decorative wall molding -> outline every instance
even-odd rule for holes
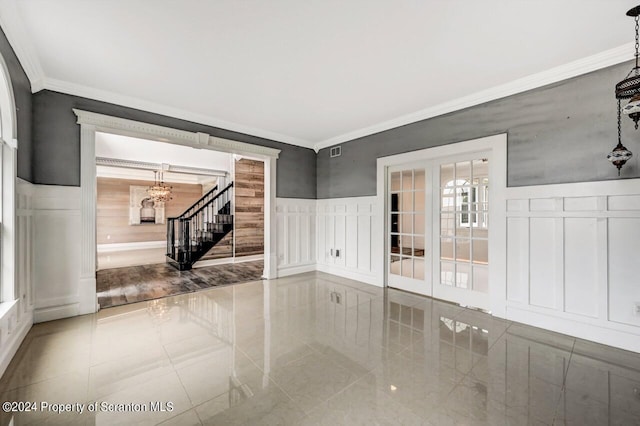
[[[26,29],[15,0],[6,0],[0,12],[0,24],[30,81],[32,93],[45,89],[115,104],[226,129],[308,148],[312,148],[318,151],[322,148],[450,112],[546,85],[620,63],[632,59],[633,45],[630,43],[611,49],[496,87],[375,125],[336,136],[317,143],[295,137],[232,122],[129,96],[47,77],[44,72],[32,40]]]
[[[376,213],[377,200],[375,196],[318,200],[317,239],[317,247],[318,270],[361,281],[378,286],[384,286],[384,281],[379,281],[377,273],[382,264],[375,258],[378,252],[380,239],[375,237],[375,230],[380,228],[381,223]]]
[[[372,234],[377,225],[375,214],[375,197],[356,197],[352,198],[318,200],[277,198],[278,276],[280,277],[317,270],[379,286],[384,285],[375,277],[376,265],[373,259],[376,251],[376,242]]]
[[[13,0],[8,1],[4,1],[0,10],[0,24],[31,84],[31,88],[32,94],[44,89],[45,75],[33,44],[17,8],[17,2]]]
[[[41,185],[32,185],[33,191],[32,211],[34,231],[32,241],[35,262],[37,266],[34,270],[33,278],[34,296],[34,322],[42,322],[95,311],[95,300],[86,294],[91,292],[85,287],[92,284],[86,281],[92,281],[95,296],[95,271],[91,273],[82,270],[82,262],[95,264],[95,251],[83,252],[84,248],[90,244],[91,236],[86,234],[87,224],[82,222],[81,209],[83,195],[82,188]],[[95,243],[95,234],[92,239]]]
[[[102,157],[96,157],[96,164],[99,166],[105,166],[129,169],[137,170],[154,171],[162,170],[166,173],[171,172],[195,175],[214,176],[226,176],[229,172],[226,170],[219,170],[202,168],[170,164],[165,164],[145,162],[140,161]]]
[[[16,219],[15,234],[17,238],[15,262],[16,290],[16,299],[10,302],[0,303],[0,376],[3,374],[10,361],[15,354],[33,323],[34,293],[32,284],[34,269],[34,250],[33,239],[35,234],[34,223],[34,218],[32,210],[32,199],[34,188],[32,184],[21,179],[16,180]]]
[[[18,300],[14,302],[0,305],[0,377],[3,375],[11,360],[16,353],[31,327],[33,323],[31,315],[27,316],[23,315],[20,320],[18,313],[20,309],[20,304]]]
[[[148,170],[129,169],[106,166],[97,166],[97,178],[106,178],[130,180],[149,181],[153,182],[157,177],[152,171]],[[208,185],[213,184],[222,176],[207,176],[188,174],[165,172],[163,175],[163,181],[166,183],[173,183],[199,185]]]
[[[198,148],[203,148],[203,133],[190,132],[172,128],[90,112],[77,109],[72,109],[77,117],[77,124],[93,127],[97,131],[104,131],[104,132],[167,142]],[[281,150],[257,145],[210,136],[209,135],[206,144],[208,148],[224,152],[265,156],[278,158]]]
[[[507,318],[640,353],[640,317],[636,306],[640,304],[640,289],[634,267],[640,255],[640,181],[636,179],[601,182],[510,188],[507,192]]]
[[[237,132],[302,147],[313,148],[313,142],[267,130],[244,125],[218,118],[192,112],[178,108],[116,93],[56,79],[45,77],[39,90],[46,89],[71,95],[78,96],[158,114],[183,120]]]
[[[316,266],[316,200],[276,198],[277,245],[278,276],[283,276],[315,270]]]
[[[614,65],[633,59],[633,43],[628,43],[621,46],[538,73],[456,99],[368,127],[360,129],[330,138],[315,144],[313,149],[317,152],[321,149],[337,144],[349,141],[398,127],[435,117],[527,91],[568,79]]]

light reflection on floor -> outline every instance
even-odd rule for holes
[[[230,286],[103,310],[98,314],[35,325],[0,382],[0,400],[90,403],[95,401],[122,404],[172,401],[174,410],[137,413],[90,412],[60,414],[39,412],[0,414],[0,424],[112,424],[116,423],[167,424],[514,424],[637,424],[640,414],[640,355],[493,318],[486,314],[402,292],[382,289],[321,273],[310,273],[281,279]]]

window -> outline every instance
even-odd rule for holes
[[[1,260],[0,265],[15,265],[15,258],[16,252],[15,247],[16,241],[14,237],[15,219],[15,201],[16,167],[15,160],[16,138],[15,104],[9,74],[4,60],[0,56],[0,254]],[[16,288],[15,267],[0,268],[0,302],[11,301],[16,299],[20,293]]]

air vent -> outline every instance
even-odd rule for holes
[[[330,149],[330,157],[332,158],[341,156],[341,146],[335,146]]]

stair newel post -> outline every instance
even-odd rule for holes
[[[173,220],[168,218],[167,223],[167,243],[166,252],[168,256],[174,257],[174,254],[172,249],[173,245]]]
[[[190,226],[190,219],[186,219],[182,221],[183,234],[183,238],[184,262],[190,262],[191,247]]]

